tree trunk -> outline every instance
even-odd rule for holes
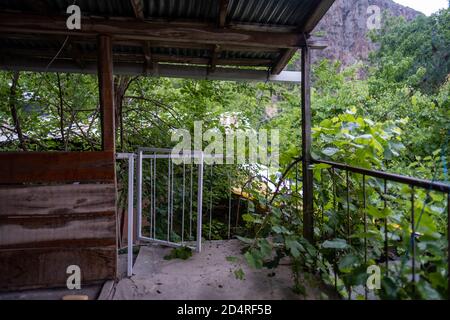
[[[120,147],[121,151],[124,151],[124,139],[123,116],[123,102],[125,94],[133,79],[127,76],[116,76],[115,79],[115,87],[114,94],[115,92],[116,120],[116,126],[120,131]]]
[[[65,144],[66,138],[65,140],[64,123],[64,114],[63,103],[64,105],[63,96],[61,82],[59,73],[57,73],[57,79],[59,95],[60,104],[59,105],[59,111],[58,109],[60,120],[60,130],[62,141],[65,151],[67,151],[66,142]]]
[[[16,94],[17,96],[17,88],[19,80],[20,75],[21,74],[17,71],[13,73],[12,84],[10,89],[9,104],[15,128],[15,130],[18,136],[20,148],[24,151],[27,151],[27,149],[20,122],[17,112],[17,108],[16,104],[17,100]]]

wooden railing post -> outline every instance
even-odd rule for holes
[[[311,77],[310,73],[311,63],[310,49],[308,46],[304,46],[301,53],[302,69],[302,81],[301,85],[302,107],[302,155],[303,177],[303,234],[306,239],[312,242],[314,238],[313,203],[313,174],[310,168],[312,163],[311,148],[312,141],[311,134]]]
[[[115,110],[114,101],[113,65],[112,46],[111,37],[106,35],[100,35],[98,38],[98,79],[101,115],[102,139],[102,147],[104,151],[111,151],[115,152],[115,123],[114,125],[115,118],[114,114]]]
[[[111,162],[113,169],[114,175],[115,197],[115,214],[117,220],[117,183],[115,164],[116,163],[115,154],[116,149],[115,142],[115,109],[114,88],[113,65],[113,60],[112,41],[110,36],[106,35],[98,35],[98,45],[97,49],[98,53],[98,80],[101,116],[101,125],[102,147],[103,151],[109,151],[112,155]],[[114,271],[114,277],[117,278],[118,260],[116,250]],[[116,228],[115,232],[116,246],[117,251],[118,243],[118,230],[117,221],[116,219]]]

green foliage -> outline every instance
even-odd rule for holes
[[[241,280],[241,281],[245,279],[245,275],[244,271],[240,268],[240,269],[234,271],[234,274],[237,280]]]
[[[450,70],[450,10],[443,10],[429,17],[420,16],[410,23],[401,18],[385,17],[383,28],[377,32],[371,33],[372,40],[379,43],[380,47],[373,55],[373,60],[378,68],[374,75],[384,87],[400,86],[405,83],[414,88],[423,90],[427,92],[436,92],[445,81]]]
[[[176,259],[187,260],[192,257],[192,249],[191,249],[187,247],[182,247],[178,248],[175,248],[171,250],[170,254],[165,256],[164,259],[167,260],[174,260]]]

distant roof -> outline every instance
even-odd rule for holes
[[[109,33],[114,39],[113,49],[115,68],[117,72],[137,74],[157,74],[164,70],[182,70],[188,77],[192,69],[192,75],[209,75],[233,68],[234,74],[260,71],[268,74],[277,75],[283,70],[298,48],[307,44],[320,47],[321,43],[310,39],[311,32],[331,6],[335,0],[76,0],[83,16],[81,30],[68,30],[66,26],[67,9],[75,0],[0,0],[0,69],[14,69],[40,71],[94,72],[97,55],[96,35]]]

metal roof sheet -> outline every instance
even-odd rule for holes
[[[304,26],[317,8],[323,3],[331,5],[333,0],[227,0],[226,29],[238,26],[234,31],[244,27],[250,30],[264,30],[270,32],[291,32]],[[215,55],[224,65],[249,66],[264,66],[269,69],[277,63],[287,63],[282,56],[287,53],[285,49],[252,48],[242,41],[242,46],[236,47],[220,47],[218,53],[215,46],[208,44],[203,46],[187,42],[180,44],[174,43],[168,44],[150,43],[152,55],[156,55],[163,61],[168,63],[181,61],[186,58],[187,63],[204,65],[204,60],[212,61]],[[217,26],[222,0],[142,0],[144,21],[196,23]],[[38,52],[40,57],[46,57],[50,59],[58,52],[65,40],[65,36],[54,36],[40,35],[34,37],[27,33],[21,40],[19,35],[4,34],[0,31],[0,58],[7,59],[9,55],[15,57],[22,54],[26,55],[26,50],[31,50],[28,58],[34,58],[32,52]],[[74,1],[80,7],[84,17],[105,17],[110,21],[121,18],[136,19],[135,12],[131,0],[78,0]],[[0,12],[17,13],[28,13],[42,16],[46,14],[60,16],[66,16],[66,8],[73,4],[74,0],[0,0]],[[144,57],[144,50],[141,42],[135,40],[135,44],[128,44],[114,43],[113,50],[115,61],[125,60],[129,62],[143,63]],[[62,50],[59,58],[67,60],[75,52],[83,59],[90,59],[95,56],[96,47],[95,38],[91,42],[84,40],[78,40],[71,37],[68,46]],[[74,45],[77,50],[71,52]],[[292,49],[288,54],[293,55]]]

